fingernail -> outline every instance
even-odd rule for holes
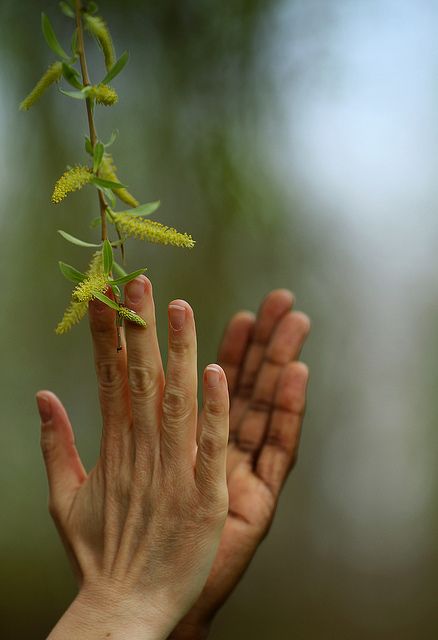
[[[145,282],[144,278],[136,278],[128,284],[126,288],[126,294],[128,301],[135,304],[140,302],[145,292]]]
[[[217,366],[213,365],[210,366],[206,368],[206,375],[207,387],[209,388],[213,388],[218,386],[220,377],[220,371]]]
[[[186,308],[182,306],[176,305],[169,305],[169,317],[170,323],[172,327],[176,332],[182,329],[185,321],[186,312]]]
[[[44,424],[45,423],[51,420],[52,414],[50,402],[48,400],[45,396],[37,395],[36,398],[38,408],[41,420]]]

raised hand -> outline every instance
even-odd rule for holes
[[[110,638],[136,640],[165,638],[200,595],[214,559],[227,511],[226,464],[229,406],[225,374],[218,365],[210,365],[204,372],[204,408],[198,422],[196,336],[193,312],[186,302],[178,300],[169,305],[169,351],[166,377],[163,368],[156,335],[154,306],[150,282],[143,276],[127,285],[127,304],[149,323],[146,330],[132,324],[126,325],[126,346],[117,353],[114,311],[96,301],[89,307],[103,425],[101,451],[95,467],[89,474],[85,472],[75,446],[72,428],[64,408],[54,394],[43,390],[37,396],[42,422],[41,441],[49,483],[50,508],[79,580],[79,594],[50,635],[51,640]],[[196,440],[197,426],[200,433],[197,447]]]
[[[248,312],[240,312],[232,318],[225,333],[219,352],[219,360],[227,376],[231,402],[230,417],[230,438],[228,447],[227,474],[229,497],[229,510],[219,547],[209,578],[199,600],[171,634],[172,639],[198,639],[207,637],[213,617],[239,581],[268,530],[273,518],[281,489],[296,459],[304,410],[308,373],[307,366],[297,361],[310,328],[309,320],[304,314],[292,311],[293,297],[289,291],[277,290],[269,294],[263,302],[256,318]]]

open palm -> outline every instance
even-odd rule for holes
[[[292,311],[293,297],[288,290],[278,290],[270,293],[264,300],[256,317],[247,312],[240,312],[232,318],[224,335],[219,352],[219,362],[226,373],[231,401],[230,416],[230,439],[228,447],[227,476],[229,499],[229,511],[217,554],[207,582],[199,600],[174,631],[170,638],[205,638],[214,615],[240,580],[271,524],[282,487],[296,459],[302,420],[304,412],[308,374],[307,367],[297,360],[310,328],[309,320],[304,314]]]

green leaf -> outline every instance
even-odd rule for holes
[[[58,233],[65,239],[71,243],[77,245],[77,246],[88,247],[100,247],[101,245],[99,244],[89,243],[81,240],[73,236],[62,230],[58,230]]]
[[[107,199],[110,203],[111,207],[115,207],[116,205],[116,198],[114,194],[111,190],[107,188],[103,188],[102,190]],[[110,217],[110,222],[114,222],[112,218]]]
[[[118,312],[119,308],[119,305],[114,301],[108,297],[104,294],[98,291],[93,291],[93,296],[100,300],[100,301],[104,303],[111,308],[117,310]]]
[[[79,80],[79,75],[77,71],[72,66],[67,64],[68,63],[63,62],[63,76],[67,82],[78,90],[82,90],[83,86]]]
[[[103,245],[103,259],[104,271],[105,275],[109,275],[111,271],[113,262],[113,252],[111,244],[108,239],[105,239]]]
[[[101,164],[104,152],[104,146],[100,141],[95,144],[93,156],[93,171],[95,174],[98,170]]]
[[[106,148],[109,147],[114,143],[117,138],[119,134],[118,130],[114,130],[116,131],[113,131],[108,142],[104,144],[105,149]]]
[[[140,269],[125,275],[113,280],[110,280],[110,284],[114,284],[121,285],[125,284],[136,278],[138,276],[144,273],[147,269],[145,267],[144,269]]]
[[[153,201],[155,202],[146,203],[137,207],[117,213],[124,213],[135,216],[145,216],[150,215],[158,209],[160,205],[160,201]]]
[[[124,269],[118,262],[114,261],[113,262],[113,268],[116,273],[121,277],[123,277],[127,275],[127,273]]]
[[[59,265],[61,272],[66,279],[76,284],[82,282],[87,276],[73,267],[59,260]]]
[[[87,13],[91,14],[95,14],[98,10],[98,6],[96,2],[92,1],[89,1],[87,5]]]
[[[91,143],[91,142],[88,136],[85,136],[85,148],[86,152],[90,155],[93,156],[93,149]]]
[[[76,59],[78,55],[78,34],[77,29],[75,29],[72,35],[70,47],[73,55],[74,59]]]
[[[118,286],[111,282],[109,283],[113,292],[115,296],[121,297],[121,292]]]
[[[67,2],[63,1],[59,1],[59,6],[61,10],[66,16],[71,18],[75,18],[75,14],[73,10],[70,5]]]
[[[124,188],[126,186],[120,183],[102,179],[97,177],[93,177],[91,181],[91,183],[92,183],[99,187],[108,189],[113,190]]]
[[[128,61],[129,57],[128,51],[125,51],[115,63],[108,72],[104,79],[102,80],[102,84],[107,84],[119,74],[123,69]]]
[[[56,36],[50,21],[46,14],[42,13],[41,16],[41,21],[42,31],[45,39],[48,45],[52,50],[53,52],[64,60],[68,62],[70,61],[70,58],[64,50],[60,44]]]
[[[59,91],[63,94],[71,98],[77,99],[80,100],[86,100],[87,98],[87,92],[82,91],[84,90],[78,91],[67,91],[60,89]]]

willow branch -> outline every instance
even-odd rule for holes
[[[83,28],[82,17],[82,4],[81,0],[75,0],[75,9],[77,33],[77,49],[79,57],[82,75],[83,85],[88,87],[91,83],[89,78],[85,53]],[[86,100],[86,106],[91,146],[93,150],[97,141],[97,136],[93,113],[93,100],[87,97]],[[98,189],[98,195],[101,219],[102,241],[107,238],[106,214],[107,206],[102,192]]]

